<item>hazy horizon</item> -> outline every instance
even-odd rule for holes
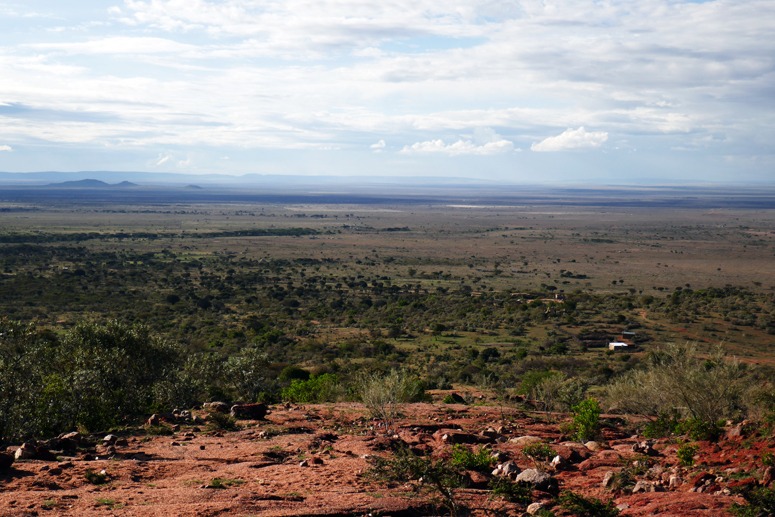
[[[137,171],[193,174],[459,178],[517,184],[674,184],[678,183],[755,184],[775,182],[775,96],[775,3],[764,0],[646,0],[641,2],[453,0],[442,4],[426,0],[377,3],[288,0],[108,0],[71,4],[48,0],[0,2],[0,157],[1,171]]]

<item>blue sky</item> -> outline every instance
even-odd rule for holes
[[[456,176],[518,182],[631,183],[679,181],[775,181],[775,3],[771,0],[680,1],[500,0],[151,0],[26,0],[0,3],[0,170],[137,170],[170,172],[427,176]]]

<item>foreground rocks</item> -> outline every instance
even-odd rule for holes
[[[457,504],[475,509],[474,515],[511,515],[539,514],[542,508],[564,515],[557,507],[557,494],[569,490],[586,497],[615,501],[625,515],[727,515],[730,504],[744,501],[735,493],[740,487],[772,485],[772,471],[760,459],[775,451],[775,438],[750,432],[730,432],[717,444],[699,442],[694,466],[682,466],[675,455],[682,441],[674,439],[648,441],[616,427],[605,427],[597,442],[584,444],[569,441],[561,431],[562,417],[481,406],[414,404],[403,407],[403,416],[386,435],[380,423],[371,420],[360,404],[280,406],[240,409],[218,405],[208,411],[229,412],[239,420],[240,430],[230,432],[202,425],[196,412],[159,415],[135,431],[89,436],[70,433],[45,442],[7,445],[0,454],[0,507],[2,516],[53,515],[183,515],[439,515],[447,513],[430,486],[417,480],[382,482],[368,474],[375,457],[391,459],[402,446],[433,461],[447,461],[455,448],[463,447],[475,452],[485,449],[492,462],[487,469],[465,469],[468,486],[453,491]],[[496,478],[529,487],[530,502],[511,502],[492,493],[490,486]],[[544,459],[528,456],[529,446],[551,447],[552,455]]]

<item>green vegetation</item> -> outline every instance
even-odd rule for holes
[[[401,404],[425,400],[425,390],[421,382],[414,376],[404,371],[395,369],[385,374],[374,374],[366,375],[358,380],[359,397],[374,418],[378,419],[385,425],[386,429],[390,429],[397,415]]]
[[[452,466],[457,469],[469,470],[486,471],[490,470],[495,461],[490,450],[484,447],[474,450],[461,444],[457,444],[453,446],[449,461]]]
[[[766,347],[775,331],[775,296],[754,267],[736,268],[741,263],[769,264],[771,216],[758,212],[716,215],[711,223],[703,214],[653,215],[618,228],[601,219],[597,210],[572,210],[560,216],[526,208],[467,209],[464,218],[454,209],[371,210],[269,205],[247,206],[225,203],[177,206],[3,206],[4,225],[0,232],[0,371],[0,440],[41,438],[76,429],[99,431],[176,408],[191,408],[206,401],[245,402],[364,400],[373,416],[391,427],[402,403],[422,400],[424,389],[450,389],[454,382],[496,391],[503,405],[523,394],[529,407],[547,411],[570,411],[594,395],[607,411],[630,411],[656,418],[649,433],[686,435],[693,440],[717,434],[719,419],[746,417],[775,423],[775,395]],[[630,353],[609,353],[605,345],[625,333],[636,348]],[[710,250],[704,264],[682,259],[698,248]],[[697,343],[687,347],[661,345],[689,338]],[[714,352],[710,344],[723,342],[728,356]],[[582,433],[595,429],[578,414]],[[672,374],[686,368],[686,380]]]
[[[283,389],[281,396],[283,400],[298,403],[310,403],[335,402],[344,396],[336,374],[326,373],[321,375],[313,375],[308,379],[293,379],[290,385]]]
[[[531,503],[532,499],[532,486],[528,483],[517,483],[512,481],[507,477],[493,477],[489,483],[489,488],[492,492],[492,497],[499,497],[509,502],[520,504],[525,506]]]
[[[660,419],[650,427],[650,432],[665,433],[672,431],[689,434],[692,439],[716,439],[720,433],[719,420],[739,417],[744,411],[744,395],[752,386],[753,379],[743,364],[732,358],[728,358],[723,350],[717,348],[708,356],[701,355],[695,346],[667,345],[649,354],[646,368],[631,371],[606,387],[605,397],[610,409],[650,415],[660,415]],[[685,421],[677,425],[673,416],[679,410],[685,412]]]
[[[775,488],[757,487],[750,487],[742,490],[741,494],[747,502],[742,505],[735,502],[730,509],[733,515],[740,517],[763,517],[775,515]]]
[[[613,501],[604,502],[595,498],[587,498],[575,493],[571,491],[564,491],[558,498],[560,507],[574,516],[579,517],[613,517],[619,515],[619,511],[616,507]]]
[[[687,443],[682,445],[677,449],[676,454],[682,466],[690,466],[694,465],[695,456],[699,448],[697,445],[692,445]]]
[[[556,451],[550,446],[544,443],[533,443],[525,446],[522,451],[522,454],[533,461],[537,467],[545,468],[556,455]]]
[[[97,485],[101,485],[106,483],[110,480],[107,474],[103,472],[96,472],[88,468],[84,475],[85,479],[91,484]]]
[[[582,443],[593,439],[598,435],[600,428],[600,419],[601,409],[597,400],[589,398],[572,407],[572,428],[575,433],[575,438]]]
[[[466,481],[461,472],[447,461],[419,456],[414,454],[407,446],[401,446],[390,457],[382,457],[376,456],[370,459],[372,465],[367,474],[371,478],[387,483],[404,483],[408,481],[416,481],[423,488],[440,497],[442,505],[453,515],[466,515],[466,511],[459,503],[455,496],[455,489],[465,486]]]
[[[211,480],[204,488],[217,489],[225,489],[229,487],[242,485],[246,482],[241,479],[222,478],[216,477]]]

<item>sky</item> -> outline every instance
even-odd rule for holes
[[[672,181],[775,182],[775,0],[382,0],[28,0],[0,1],[0,171],[103,170],[232,174],[279,174],[369,176],[447,176],[530,183],[553,182],[634,184]]]

